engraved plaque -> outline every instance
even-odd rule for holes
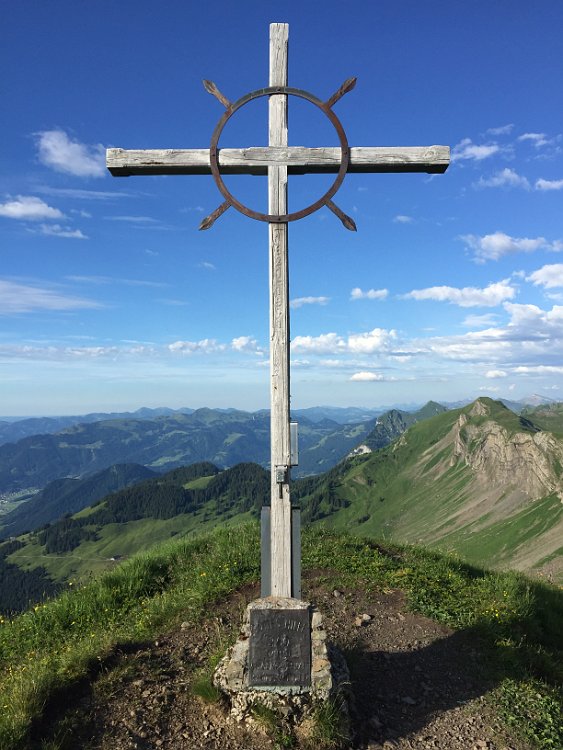
[[[249,686],[298,686],[307,687],[311,685],[311,636],[310,615],[308,609],[259,609],[250,611],[249,670]]]

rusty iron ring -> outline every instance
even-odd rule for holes
[[[350,151],[347,139],[343,127],[338,118],[327,103],[322,101],[310,93],[300,89],[282,86],[273,86],[252,91],[229,105],[217,124],[213,132],[210,145],[210,168],[218,188],[228,203],[245,215],[256,220],[272,223],[282,223],[294,221],[309,215],[325,205],[329,204],[342,183],[349,165]],[[341,163],[335,181],[329,189],[319,200],[299,211],[281,215],[260,213],[249,208],[236,199],[229,191],[225,185],[221,176],[218,161],[218,141],[226,123],[235,112],[253,99],[279,94],[301,97],[310,102],[322,110],[332,123],[339,137],[341,148]]]

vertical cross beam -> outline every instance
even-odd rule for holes
[[[291,506],[289,482],[290,448],[289,326],[288,223],[269,223],[270,313],[271,430],[271,596],[291,597],[292,566],[291,551]],[[270,63],[269,86],[287,86],[288,68],[288,24],[275,23],[270,25]],[[271,95],[269,102],[269,146],[288,146],[287,121],[287,95]],[[268,210],[270,214],[283,215],[287,214],[287,166],[268,166]]]

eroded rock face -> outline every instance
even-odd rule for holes
[[[541,498],[555,492],[563,502],[563,479],[561,475],[561,466],[563,466],[563,447],[551,433],[543,432],[532,433],[522,432],[511,434],[503,427],[493,420],[477,425],[472,424],[462,413],[453,429],[453,460],[464,462],[493,486],[502,485],[516,487],[533,499]],[[473,410],[481,405],[478,416],[486,416],[486,407],[477,402]]]

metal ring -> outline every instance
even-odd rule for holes
[[[228,106],[225,112],[217,124],[213,132],[210,145],[210,168],[218,188],[228,203],[247,216],[254,219],[271,223],[282,223],[294,221],[309,215],[328,203],[340,187],[348,169],[350,154],[348,142],[343,128],[338,118],[327,104],[306,91],[290,87],[280,86],[273,86],[252,91]],[[218,163],[218,141],[226,123],[235,112],[250,101],[254,99],[275,94],[293,95],[307,100],[323,111],[332,123],[339,137],[341,148],[341,162],[337,176],[331,187],[319,200],[299,211],[281,215],[260,213],[249,208],[236,199],[229,191],[225,185],[221,176]]]

